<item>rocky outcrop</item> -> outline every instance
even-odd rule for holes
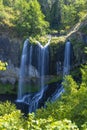
[[[9,40],[9,38],[8,37],[0,36],[0,60],[5,61],[9,64],[9,62],[15,66],[17,66],[15,67],[19,66],[20,62],[20,43],[18,43],[18,42],[13,40]]]

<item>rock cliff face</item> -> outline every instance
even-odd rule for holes
[[[0,40],[0,60],[5,61],[9,64],[12,64],[17,67],[18,65],[19,67],[20,61],[20,44],[19,43],[14,41],[10,41],[9,38],[5,37],[2,37],[1,35]]]
[[[15,84],[18,79],[19,70],[20,58],[20,44],[17,42],[11,40],[10,41],[8,37],[6,37],[0,36],[0,60],[7,62],[8,64],[7,70],[2,72],[1,70],[0,75],[0,81],[3,83],[8,83]]]

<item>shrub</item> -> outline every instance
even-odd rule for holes
[[[64,130],[62,129],[67,130],[71,130],[69,129],[74,130],[78,130],[78,128],[75,124],[68,120],[67,119],[61,120],[57,121],[59,120],[56,120],[50,116],[48,116],[50,117],[46,119],[44,118],[45,119],[39,118],[37,119],[34,114],[29,114],[28,123],[27,121],[28,127],[27,129],[32,130],[30,129],[35,130]]]
[[[9,114],[14,111],[16,110],[16,106],[10,102],[8,101],[4,102],[1,102],[0,105],[0,116],[4,116],[5,114]]]
[[[13,111],[12,113],[7,115],[6,113],[4,116],[0,116],[0,130],[25,130],[23,128],[24,122],[23,118],[22,117],[21,119],[22,115],[20,111]]]

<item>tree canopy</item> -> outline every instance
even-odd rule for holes
[[[13,1],[7,0],[2,0],[1,4],[0,5],[2,7],[1,10],[2,13],[1,14],[0,21],[3,23],[7,24],[9,26],[13,26],[13,27],[17,32],[19,35],[23,36],[34,35],[34,36],[38,34],[42,35],[43,34],[46,32],[48,27],[49,27],[49,23],[45,21],[45,17],[41,10],[41,8],[39,2],[36,0],[23,0],[25,1],[20,0],[16,1],[18,0],[11,0]],[[8,20],[8,24],[7,22]],[[5,12],[2,12],[3,11]]]
[[[87,7],[86,9],[87,1],[87,0],[53,0],[55,1],[49,0],[43,0],[45,1],[39,0],[4,0],[0,0],[0,21],[1,25],[9,26],[15,30],[19,36],[25,36],[32,35],[30,36],[42,35],[49,32],[50,28],[52,30],[54,29],[58,31],[70,29],[74,25],[85,17],[86,15]]]

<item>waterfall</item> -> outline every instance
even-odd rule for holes
[[[24,102],[28,104],[28,103],[30,100],[28,99],[32,96],[30,94],[29,96],[29,92],[31,92],[30,83],[30,79],[32,67],[31,64],[32,66],[32,60],[33,46],[30,44],[28,39],[26,40],[25,40],[22,53],[21,60],[20,70],[19,77],[18,92],[17,102]],[[29,85],[29,86],[30,87],[26,87],[28,86]],[[27,92],[28,94],[26,94]]]
[[[39,103],[40,101],[43,97],[43,95],[47,87],[47,85],[45,83],[45,79],[46,77],[44,76],[48,75],[49,65],[49,46],[51,38],[50,36],[50,39],[49,39],[47,44],[44,46],[42,46],[38,41],[37,44],[37,49],[36,47],[37,51],[36,50],[37,54],[33,52],[35,51],[33,47],[34,46],[30,44],[28,39],[26,40],[25,40],[22,53],[21,62],[20,71],[19,80],[18,91],[18,95],[17,102],[18,102],[22,103],[21,102],[25,103],[29,105],[29,112],[33,112],[34,111],[39,107]],[[32,66],[34,69],[33,62],[33,57],[37,58],[36,59],[36,63],[35,61],[34,65],[35,63],[39,74],[39,85],[40,85],[38,93],[37,91],[33,92],[32,91],[33,85],[32,87],[31,80],[32,80],[31,78],[31,74]],[[35,85],[36,85],[37,88],[38,81],[37,81]]]
[[[28,54],[27,56],[28,52],[28,45],[29,43],[28,38],[24,43],[23,52],[22,50],[21,64],[20,69],[19,80],[18,91],[18,95],[17,102],[21,102],[24,95],[24,91],[25,79],[27,71],[26,68],[27,70],[26,66],[27,58]]]
[[[41,103],[44,101],[48,100],[45,98],[44,100],[45,94],[49,88],[47,84],[46,83],[46,76],[49,75],[49,46],[51,38],[52,37],[50,37],[47,44],[44,46],[41,45],[41,43],[37,41],[37,45],[36,46],[29,43],[29,39],[25,40],[22,53],[21,59],[20,72],[19,77],[18,94],[17,102],[22,103],[20,102],[27,104],[29,107],[29,112],[35,112],[37,108],[39,108]],[[66,75],[68,75],[70,71],[70,62],[71,48],[71,44],[68,40],[65,45],[64,59],[63,72],[63,78]],[[50,98],[47,98],[51,101],[55,101],[64,91],[64,89],[62,85],[58,83],[56,91],[52,94]],[[58,74],[61,67],[61,62],[59,61],[60,62],[56,62],[57,70],[57,74]],[[32,85],[33,79],[36,78],[35,86]],[[34,77],[34,75],[32,75],[33,71],[37,74],[36,75],[40,75],[35,77]]]
[[[64,56],[64,60],[63,73],[63,77],[66,75],[68,75],[70,71],[70,54],[71,48],[71,44],[68,40],[65,45],[65,51]],[[64,89],[62,85],[59,86],[59,83],[58,86],[56,90],[52,96],[51,99],[51,101],[55,101],[64,91]],[[57,69],[58,71],[58,68]]]
[[[33,50],[33,46],[31,44],[30,48],[29,59],[29,68],[28,68],[29,70],[28,73],[30,77],[30,67],[32,64],[32,56]]]
[[[39,92],[34,95],[36,96],[33,96],[33,97],[30,104],[29,108],[29,112],[35,111],[39,106],[39,102],[42,98],[45,91],[47,87],[47,85],[45,85],[45,75],[49,74],[48,73],[49,63],[49,49],[48,48],[50,43],[51,37],[50,38],[47,44],[44,46],[41,45],[40,42],[37,42],[38,46],[38,68],[40,75],[40,91]]]
[[[70,54],[71,44],[68,40],[68,42],[66,42],[65,48],[64,61],[63,74],[63,76],[68,75],[70,71]]]

